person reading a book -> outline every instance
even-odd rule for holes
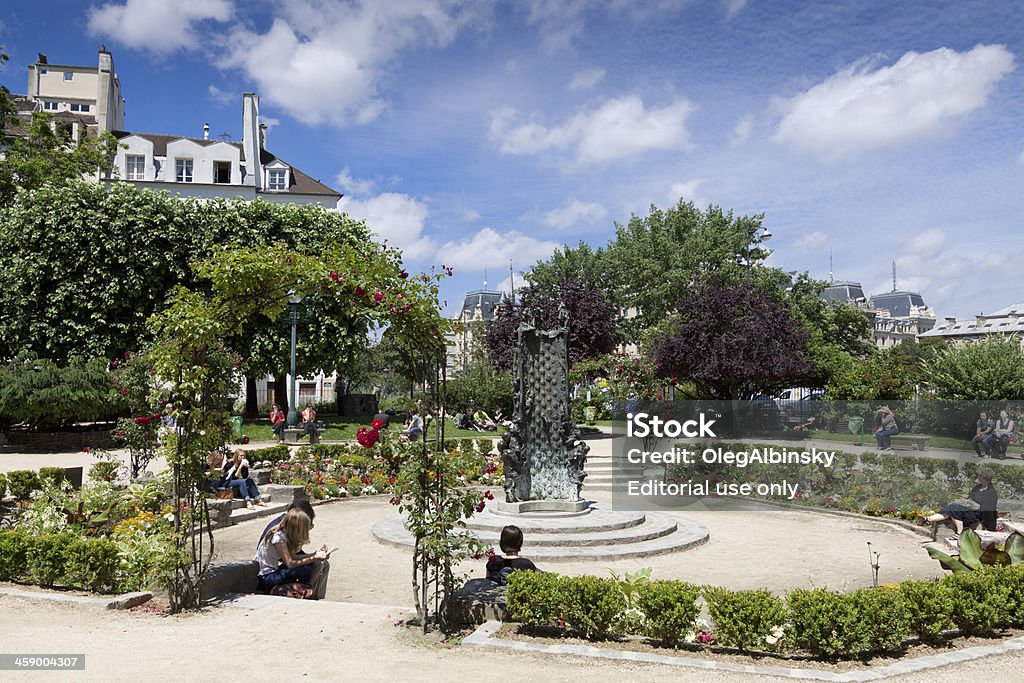
[[[259,565],[257,582],[259,589],[264,592],[269,592],[278,585],[293,582],[303,583],[313,587],[314,594],[320,594],[319,586],[323,581],[323,574],[332,551],[324,544],[312,555],[302,553],[302,547],[309,542],[309,533],[313,525],[308,515],[299,509],[294,508],[287,511],[282,521],[270,529],[258,547],[253,560]]]
[[[987,531],[995,531],[998,495],[992,483],[994,472],[990,467],[982,466],[977,469],[977,485],[973,487],[966,500],[959,500],[946,505],[940,512],[924,518],[929,522],[936,525],[947,520],[952,520],[957,535],[961,534],[965,526],[969,527],[979,522]]]

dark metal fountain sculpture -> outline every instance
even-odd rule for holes
[[[524,322],[518,329],[518,345],[514,370],[514,408],[511,425],[498,446],[504,463],[506,503],[498,507],[503,511],[516,512],[551,510],[581,510],[587,507],[580,494],[585,476],[584,467],[589,447],[578,439],[580,435],[571,417],[568,374],[569,366],[567,317],[562,308],[559,327],[548,330],[537,330],[534,324]]]

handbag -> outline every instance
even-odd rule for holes
[[[230,486],[225,488],[216,490],[216,497],[219,499],[230,500],[234,498],[234,489]]]
[[[270,591],[270,595],[284,597],[307,600],[314,599],[314,589],[310,585],[298,582],[292,582],[277,585]]]

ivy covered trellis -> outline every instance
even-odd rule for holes
[[[271,323],[285,311],[289,292],[335,301],[351,316],[378,325],[388,325],[394,332],[437,348],[440,344],[443,323],[437,308],[437,284],[442,275],[428,274],[412,277],[401,267],[400,252],[368,242],[340,245],[318,255],[302,253],[280,245],[242,248],[217,247],[209,259],[193,266],[197,279],[210,284],[203,293],[179,287],[172,291],[168,306],[149,321],[156,339],[149,355],[162,397],[172,404],[178,432],[163,448],[172,470],[174,493],[174,547],[169,557],[174,569],[168,573],[168,589],[172,612],[196,606],[199,601],[199,585],[209,564],[213,546],[204,491],[207,456],[226,442],[230,403],[237,388],[244,359],[229,351],[225,342],[256,317]]]

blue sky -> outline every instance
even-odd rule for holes
[[[1014,2],[790,2],[758,0],[454,1],[234,0],[98,0],[94,2],[7,2],[0,10],[0,40],[12,57],[0,79],[14,92],[24,92],[25,67],[44,51],[52,63],[94,64],[100,42],[112,50],[127,102],[126,128],[136,131],[200,136],[203,125],[241,137],[241,92],[252,90],[261,95],[261,115],[272,120],[268,146],[275,154],[348,195],[341,205],[404,249],[413,268],[444,262],[457,270],[444,292],[452,308],[466,290],[481,286],[486,266],[490,285],[507,284],[509,261],[522,271],[563,243],[602,245],[612,236],[614,222],[685,197],[705,207],[710,201],[743,214],[765,212],[774,265],[827,279],[831,248],[837,279],[859,280],[870,294],[891,289],[891,261],[896,258],[899,287],[920,290],[939,315],[972,316],[1024,300],[1024,15]]]

